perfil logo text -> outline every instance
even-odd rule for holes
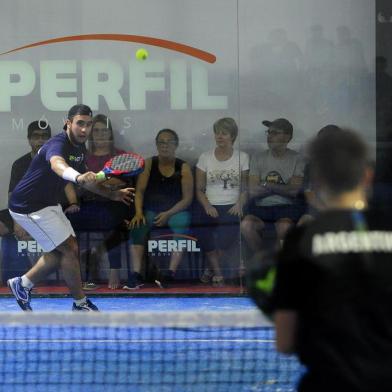
[[[176,238],[172,238],[174,235],[162,235],[148,241],[148,253],[157,254],[155,253],[168,254],[185,251],[190,252],[195,252],[197,253],[201,251],[197,244],[197,238],[185,235],[176,235]]]
[[[19,240],[17,243],[18,254],[19,253],[26,252],[35,254],[44,252],[44,251],[40,245],[34,240],[25,241],[23,240]]]
[[[39,94],[43,107],[51,111],[65,111],[79,101],[88,102],[90,107],[94,110],[98,110],[101,98],[105,100],[109,110],[117,111],[134,110],[147,110],[147,101],[153,98],[153,94],[169,96],[168,108],[175,110],[219,110],[228,108],[228,97],[224,95],[210,95],[207,69],[202,64],[193,63],[188,66],[187,62],[183,60],[176,60],[169,63],[162,61],[148,61],[142,62],[132,61],[124,67],[121,63],[106,59],[95,59],[93,60],[66,60],[60,61],[54,60],[40,61],[38,71],[28,61],[0,61],[0,112],[12,112],[12,104],[14,100],[33,95]]]

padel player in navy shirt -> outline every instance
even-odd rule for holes
[[[27,172],[12,193],[9,203],[9,209],[13,219],[27,231],[41,246],[45,253],[25,275],[8,280],[8,285],[20,306],[24,310],[31,310],[30,299],[30,291],[35,284],[56,269],[60,267],[67,285],[74,299],[73,310],[78,311],[85,311],[98,310],[96,306],[86,298],[82,288],[78,255],[78,246],[72,226],[63,212],[59,203],[64,187],[68,181],[75,183],[93,192],[111,199],[128,204],[132,201],[134,188],[128,188],[111,191],[99,185],[96,180],[96,173],[90,172],[85,172],[85,160],[86,152],[85,143],[91,131],[92,119],[92,112],[88,106],[80,104],[74,106],[69,110],[66,124],[65,131],[53,137],[42,147],[34,158]]]
[[[81,173],[85,172],[85,163],[86,149],[84,144],[76,145],[72,144],[65,131],[49,139],[38,152],[36,159],[33,159],[26,173],[14,190],[9,201],[9,209],[14,212],[22,214],[29,214],[49,206],[57,206],[62,195],[66,181],[54,172],[48,163],[53,156],[62,156],[69,166]]]

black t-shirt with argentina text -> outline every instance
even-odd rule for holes
[[[336,210],[322,213],[315,221],[304,227],[297,228],[288,234],[278,260],[278,269],[274,297],[275,309],[294,310],[298,313],[299,325],[296,351],[302,363],[306,365],[308,371],[300,383],[300,391],[392,391],[392,217],[384,212],[368,211],[362,213],[354,210]]]

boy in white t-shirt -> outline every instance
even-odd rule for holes
[[[247,198],[246,191],[247,178],[249,170],[249,159],[248,154],[234,149],[233,145],[238,134],[238,126],[233,118],[221,118],[213,124],[216,147],[212,150],[201,154],[196,166],[196,196],[201,206],[201,210],[198,223],[199,231],[199,239],[202,247],[205,252],[212,271],[206,270],[202,277],[202,281],[207,282],[211,277],[214,286],[222,286],[224,281],[220,267],[220,257],[223,250],[228,248],[230,244],[239,239],[239,225],[245,203]]]

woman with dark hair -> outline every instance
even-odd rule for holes
[[[90,171],[99,172],[108,160],[115,155],[125,152],[125,151],[116,148],[114,144],[114,138],[112,125],[110,119],[106,116],[102,114],[98,114],[93,118],[92,131],[89,137],[88,144],[88,154],[86,164]]]
[[[130,216],[130,211],[128,207],[120,203],[116,203],[86,191],[81,197],[82,199],[81,213],[71,217],[74,222],[76,230],[85,231],[107,231],[108,235],[99,245],[87,250],[91,271],[92,279],[94,279],[94,275],[98,275],[97,267],[103,255],[107,250],[110,267],[108,286],[111,289],[116,289],[120,287],[121,250],[120,246],[122,239],[123,220]],[[115,147],[113,128],[110,120],[106,115],[98,114],[92,119],[92,130],[88,142],[88,154],[86,160],[86,165],[89,171],[98,172],[102,169],[104,165],[111,157],[126,152]],[[85,289],[94,289],[98,286],[92,282],[87,282],[83,285]]]
[[[130,233],[132,240],[131,250],[134,272],[126,288],[131,289],[136,289],[143,285],[143,280],[141,275],[145,243],[150,230],[154,227],[168,227],[173,234],[173,239],[176,235],[186,234],[189,228],[191,215],[187,209],[191,204],[193,196],[193,177],[189,164],[175,156],[179,141],[177,133],[170,129],[163,129],[158,132],[155,140],[158,154],[146,160],[144,172],[139,175],[137,180],[135,198],[135,215],[129,223]],[[168,271],[155,282],[161,286],[161,279],[168,281],[173,280],[178,266],[182,258],[182,252],[172,252]]]

